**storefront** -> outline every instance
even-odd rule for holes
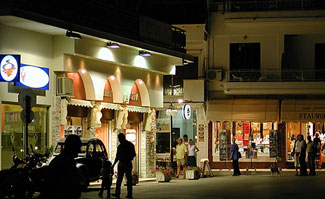
[[[165,103],[165,109],[160,109],[156,111],[157,122],[156,143],[156,150],[157,164],[169,166],[170,164],[170,156],[171,148],[176,147],[178,138],[182,138],[186,134],[189,140],[192,139],[194,143],[200,150],[196,155],[198,167],[200,163],[200,160],[205,152],[206,145],[205,144],[205,135],[204,131],[205,127],[204,120],[204,108],[203,104],[199,103],[191,103],[187,104],[191,107],[190,117],[186,118],[183,116],[184,112],[183,111],[184,103],[173,103],[176,112],[174,116],[171,116],[165,113],[170,104]],[[173,161],[176,161],[175,157]]]
[[[232,100],[216,100],[208,102],[207,113],[207,119],[209,121],[209,161],[211,162],[212,168],[232,168],[230,162],[229,153],[233,138],[235,138],[241,154],[240,165],[241,168],[268,168],[272,162],[273,164],[277,158],[281,157],[282,152],[280,147],[281,141],[280,141],[283,136],[279,130],[280,125],[279,124],[279,100],[241,99],[234,99]]]
[[[289,167],[292,167],[294,161],[291,155],[294,145],[295,140],[298,134],[302,134],[307,142],[306,136],[310,136],[314,139],[317,133],[321,141],[321,151],[317,154],[316,161],[316,166],[321,169],[322,165],[322,161],[325,157],[324,149],[325,135],[324,123],[325,121],[325,100],[283,100],[282,103],[281,116],[281,120],[286,123],[286,155]]]

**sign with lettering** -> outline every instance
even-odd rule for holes
[[[49,88],[49,69],[47,68],[30,65],[25,64],[21,64],[20,73],[20,81],[18,82],[16,82],[16,86],[26,87],[30,88],[39,89],[43,89],[48,90]]]
[[[20,62],[20,55],[0,55],[0,82],[16,82],[19,80],[19,76]]]

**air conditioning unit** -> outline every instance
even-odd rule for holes
[[[223,79],[223,69],[208,69],[207,73],[206,75],[207,79],[212,81],[213,80],[222,81]]]
[[[74,96],[73,85],[73,79],[64,77],[57,77],[57,96]]]

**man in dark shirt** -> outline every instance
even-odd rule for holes
[[[53,159],[49,165],[48,170],[49,171],[46,186],[47,184],[47,190],[41,194],[41,198],[52,199],[76,199],[81,197],[81,191],[79,181],[79,176],[78,172],[74,158],[77,157],[80,151],[81,143],[79,136],[75,135],[68,135],[65,141],[64,147],[61,153]]]
[[[118,137],[120,144],[117,149],[116,157],[113,165],[112,167],[113,169],[115,165],[119,160],[118,169],[118,178],[117,178],[115,194],[112,195],[116,197],[116,198],[120,198],[121,186],[124,174],[125,173],[127,180],[127,189],[128,195],[127,193],[127,198],[132,198],[132,174],[131,176],[132,168],[132,161],[133,159],[136,155],[135,151],[134,146],[131,142],[127,141],[124,134],[120,133]]]

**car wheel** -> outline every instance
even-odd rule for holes
[[[87,190],[88,185],[89,185],[88,173],[86,168],[85,167],[81,167],[80,169],[79,167],[79,181],[81,189],[82,190]]]

